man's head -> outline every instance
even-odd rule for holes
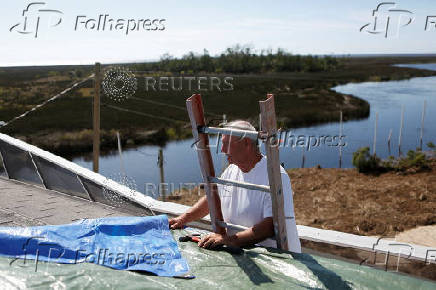
[[[253,164],[256,164],[259,158],[260,154],[256,141],[251,139],[237,136],[227,135],[223,135],[222,140],[222,147],[221,151],[227,155],[227,158],[230,164],[234,164],[238,166],[242,171],[247,172],[251,169]],[[226,128],[231,128],[250,131],[256,131],[255,129],[249,122],[241,120],[236,120],[225,125]]]

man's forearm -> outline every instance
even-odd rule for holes
[[[209,213],[208,204],[206,196],[203,196],[197,203],[186,212],[183,215],[186,221],[186,223],[190,222],[195,221],[202,218],[208,214]]]
[[[239,232],[232,236],[228,236],[225,243],[233,246],[241,247],[253,245],[273,236],[274,236],[274,229],[273,222],[272,218],[266,218],[261,222],[257,224],[252,227],[240,232]]]

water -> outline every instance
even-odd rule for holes
[[[386,158],[390,155],[398,156],[398,147],[401,111],[403,105],[405,109],[401,151],[405,153],[409,150],[415,150],[419,145],[421,122],[424,100],[427,102],[423,134],[423,149],[427,149],[426,144],[431,141],[436,144],[436,77],[423,77],[400,81],[352,83],[332,88],[340,93],[351,94],[366,100],[370,103],[370,115],[367,119],[356,121],[348,121],[343,123],[343,132],[345,145],[342,150],[342,168],[352,167],[352,154],[360,147],[369,146],[373,151],[373,143],[376,111],[379,114],[378,121],[376,152],[379,157]],[[280,159],[284,164],[286,168],[301,168],[303,151],[305,156],[305,167],[311,167],[319,165],[324,168],[337,168],[339,164],[339,147],[323,145],[307,150],[307,138],[304,146],[296,146],[298,136],[302,134],[306,138],[313,136],[320,140],[320,136],[339,136],[339,121],[322,125],[296,129],[288,132],[287,138],[281,137],[287,140],[288,146],[280,148]],[[202,181],[196,153],[191,145],[194,141],[190,139],[177,142],[171,142],[163,148],[165,182],[174,184],[175,189],[180,186],[190,187],[186,183],[197,183]],[[123,161],[127,176],[135,180],[137,190],[145,192],[145,183],[159,184],[160,180],[157,162],[159,147],[155,146],[142,146],[136,149],[131,149],[123,151]],[[104,156],[100,158],[100,173],[108,177],[113,176],[121,171],[120,159],[118,153],[110,156]],[[216,154],[216,147],[212,147],[212,154],[217,174],[221,172],[224,162],[223,154]],[[81,157],[72,161],[91,170],[93,162]],[[406,65],[417,68],[436,70],[436,64]],[[387,146],[388,134],[392,128],[391,151]],[[216,137],[211,137],[211,144],[216,146]]]

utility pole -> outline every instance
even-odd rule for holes
[[[423,149],[423,139],[424,123],[426,107],[426,100],[424,100],[424,104],[423,107],[421,123],[420,136],[420,145],[419,147],[422,152]]]
[[[374,137],[373,142],[373,155],[376,156],[376,139],[377,133],[378,117],[378,112],[376,112],[375,121]]]
[[[166,191],[164,177],[164,170],[163,166],[164,162],[163,156],[163,152],[162,148],[159,148],[159,152],[158,163],[160,170],[160,194],[162,198],[163,201],[166,201]]]
[[[402,105],[401,114],[400,126],[399,135],[399,141],[398,145],[399,155],[400,156],[402,155],[401,150],[402,133],[403,129],[404,121],[404,105]]]
[[[98,173],[99,169],[100,142],[100,105],[101,83],[101,64],[97,62],[95,65],[94,93],[93,108],[93,171]]]
[[[339,135],[340,141],[342,138],[342,133],[343,127],[342,129],[343,117],[343,113],[344,112],[340,111],[340,115],[339,130]],[[342,168],[342,147],[340,143],[339,146],[339,168]]]

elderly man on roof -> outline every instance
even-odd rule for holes
[[[199,243],[199,247],[212,248],[222,244],[241,247],[257,244],[264,246],[276,247],[276,241],[267,238],[274,237],[274,229],[271,198],[269,193],[261,191],[226,185],[218,184],[218,190],[224,222],[247,227],[245,231],[233,232],[228,229],[225,235],[213,233],[203,237]],[[220,178],[236,181],[264,185],[269,185],[266,156],[261,155],[255,140],[228,135],[223,135],[221,151],[227,155],[229,165],[222,174]],[[285,170],[281,167],[281,176],[284,195],[284,210],[287,217],[286,222],[289,249],[293,252],[302,252],[296,226],[291,185],[289,177]],[[206,197],[202,197],[193,207],[183,214],[169,221],[171,229],[181,228],[188,223],[200,219],[209,214],[208,203]],[[225,127],[252,131],[256,131],[254,127],[246,121],[239,120],[228,123]]]

